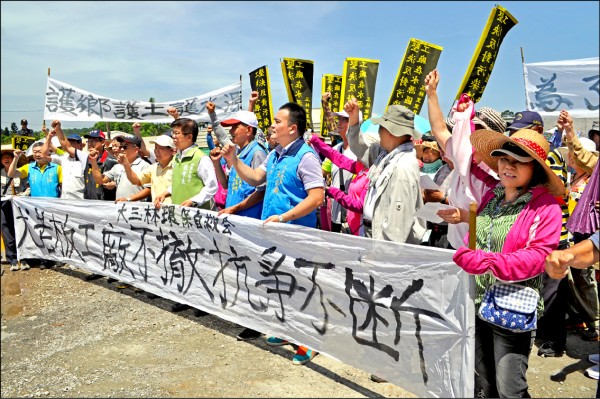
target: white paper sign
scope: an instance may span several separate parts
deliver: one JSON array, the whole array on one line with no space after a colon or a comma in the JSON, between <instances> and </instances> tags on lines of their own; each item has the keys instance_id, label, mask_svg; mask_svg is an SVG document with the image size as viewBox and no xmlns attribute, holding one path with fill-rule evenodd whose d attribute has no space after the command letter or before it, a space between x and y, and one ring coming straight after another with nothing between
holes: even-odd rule
<instances>
[{"instance_id":1,"label":"white paper sign","mask_svg":"<svg viewBox=\"0 0 600 399\"><path fill-rule=\"evenodd\" d=\"M226 320L307 346L350 365L375 374L421 397L473 397L475 308L469 294L472 289L469 276L452 262L453 251L376 240L277 223L262 225L261 221L233 215L217 218L215 212L177 206L166 206L157 211L152 204L22 197L13 197L13 204L19 258L44 258L68 263L119 280L160 296L204 310Z\"/></svg>"},{"instance_id":2,"label":"white paper sign","mask_svg":"<svg viewBox=\"0 0 600 399\"><path fill-rule=\"evenodd\" d=\"M144 101L117 100L91 93L54 79L48 78L45 100L44 120L79 121L143 122L170 123L174 120L165 110L171 106L178 110L180 117L193 119L200 122L206 122L210 120L205 104L210 101L214 102L216 106L215 111L219 120L241 108L241 83L233 84L196 97L167 102L155 103Z\"/></svg>"},{"instance_id":3,"label":"white paper sign","mask_svg":"<svg viewBox=\"0 0 600 399\"><path fill-rule=\"evenodd\" d=\"M420 182L419 182L421 190L436 190L441 191L441 187L434 182L428 174L421 174L420 177Z\"/></svg>"},{"instance_id":4,"label":"white paper sign","mask_svg":"<svg viewBox=\"0 0 600 399\"><path fill-rule=\"evenodd\" d=\"M598 118L600 99L600 78L599 57L582 59L533 63L523 65L524 70L527 105L527 110L539 112L541 116L558 116L562 109L568 110L571 116L578 118Z\"/></svg>"},{"instance_id":5,"label":"white paper sign","mask_svg":"<svg viewBox=\"0 0 600 399\"><path fill-rule=\"evenodd\" d=\"M427 202L420 208L415 212L414 217L421 218L430 222L435 223L439 223L443 222L443 219L437 215L438 210L455 209L457 208L455 207L437 202Z\"/></svg>"}]
</instances>

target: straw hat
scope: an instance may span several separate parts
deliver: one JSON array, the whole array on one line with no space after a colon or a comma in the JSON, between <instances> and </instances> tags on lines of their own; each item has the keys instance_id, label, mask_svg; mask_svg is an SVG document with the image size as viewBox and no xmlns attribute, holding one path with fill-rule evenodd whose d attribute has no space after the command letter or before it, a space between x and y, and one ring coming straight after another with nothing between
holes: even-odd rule
<instances>
[{"instance_id":1,"label":"straw hat","mask_svg":"<svg viewBox=\"0 0 600 399\"><path fill-rule=\"evenodd\" d=\"M425 148L429 148L434 150L441 154L441 153L439 149L437 141L423 141L422 143L418 144L415 145L415 149L417 154L417 158L421 159L423 155L423 152Z\"/></svg>"},{"instance_id":2,"label":"straw hat","mask_svg":"<svg viewBox=\"0 0 600 399\"><path fill-rule=\"evenodd\" d=\"M484 129L474 131L470 137L471 143L480 155L483 161L493 170L498 173L498 156L492 156L491 153L496 150L508 151L502 147L509 142L521 149L542 166L547 178L543 186L546 187L551 194L557 196L563 196L565 191L564 184L545 162L547 155L550 150L550 146L544 136L535 131L528 129L523 129L516 132L512 136L508 137L501 133ZM522 158L517 155L515 158Z\"/></svg>"},{"instance_id":3,"label":"straw hat","mask_svg":"<svg viewBox=\"0 0 600 399\"><path fill-rule=\"evenodd\" d=\"M9 155L14 156L14 151L15 151L10 144L5 144L1 146L1 152L2 156L6 153L11 154ZM21 167L27 163L27 158L23 155L22 155L19 160L17 164L17 167Z\"/></svg>"}]
</instances>

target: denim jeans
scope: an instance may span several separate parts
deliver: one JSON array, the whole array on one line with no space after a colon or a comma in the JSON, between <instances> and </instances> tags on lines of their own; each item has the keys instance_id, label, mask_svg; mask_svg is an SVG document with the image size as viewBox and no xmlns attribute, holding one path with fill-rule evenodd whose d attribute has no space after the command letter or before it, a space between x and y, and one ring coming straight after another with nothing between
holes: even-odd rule
<instances>
[{"instance_id":1,"label":"denim jeans","mask_svg":"<svg viewBox=\"0 0 600 399\"><path fill-rule=\"evenodd\" d=\"M480 319L476 315L475 346L475 396L488 398L519 397L530 398L526 376L529 357L535 336L535 331L516 333L493 325Z\"/></svg>"}]
</instances>

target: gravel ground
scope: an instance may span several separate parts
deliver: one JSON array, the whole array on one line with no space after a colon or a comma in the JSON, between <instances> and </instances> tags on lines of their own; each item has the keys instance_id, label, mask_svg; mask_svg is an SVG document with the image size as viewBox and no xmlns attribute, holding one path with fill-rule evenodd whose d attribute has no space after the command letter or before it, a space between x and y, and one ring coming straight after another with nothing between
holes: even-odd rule
<instances>
[{"instance_id":1,"label":"gravel ground","mask_svg":"<svg viewBox=\"0 0 600 399\"><path fill-rule=\"evenodd\" d=\"M368 373L343 364L322 354L305 366L292 366L293 347L287 346L274 348L266 345L263 338L240 343L235 337L243 328L211 315L196 318L191 310L175 313L168 311L172 302L163 298L149 299L145 293L133 288L117 289L118 283L108 283L106 278L85 282L86 271L62 267L49 270L9 271L7 265L2 265L1 397L415 397L407 391L388 383L379 384L371 381ZM584 376L583 371L592 364L586 360L588 353L598 352L598 343L583 342L576 334L569 334L567 354L560 358L542 358L532 355L528 374L531 395L535 397L594 397L597 382Z\"/></svg>"}]
</instances>

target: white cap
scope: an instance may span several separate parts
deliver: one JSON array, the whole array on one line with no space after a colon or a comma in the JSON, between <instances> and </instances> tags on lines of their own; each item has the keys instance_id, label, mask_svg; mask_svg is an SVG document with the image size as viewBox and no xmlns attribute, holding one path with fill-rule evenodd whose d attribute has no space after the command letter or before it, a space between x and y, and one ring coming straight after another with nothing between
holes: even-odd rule
<instances>
[{"instance_id":1,"label":"white cap","mask_svg":"<svg viewBox=\"0 0 600 399\"><path fill-rule=\"evenodd\" d=\"M160 135L162 136L158 136L155 140L153 140L148 143L157 144L161 146L166 147L176 148L173 139L167 135Z\"/></svg>"},{"instance_id":2,"label":"white cap","mask_svg":"<svg viewBox=\"0 0 600 399\"><path fill-rule=\"evenodd\" d=\"M258 126L258 121L255 114L252 112L243 110L239 110L233 114L228 119L221 121L221 125L226 127L240 122L247 125L257 128Z\"/></svg>"},{"instance_id":3,"label":"white cap","mask_svg":"<svg viewBox=\"0 0 600 399\"><path fill-rule=\"evenodd\" d=\"M339 112L332 112L339 117L342 117L349 118L349 116L347 112L343 110ZM363 120L363 115L362 111L359 110L359 124L362 124Z\"/></svg>"}]
</instances>

